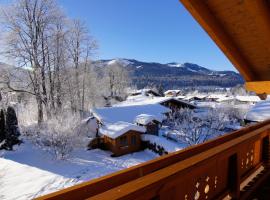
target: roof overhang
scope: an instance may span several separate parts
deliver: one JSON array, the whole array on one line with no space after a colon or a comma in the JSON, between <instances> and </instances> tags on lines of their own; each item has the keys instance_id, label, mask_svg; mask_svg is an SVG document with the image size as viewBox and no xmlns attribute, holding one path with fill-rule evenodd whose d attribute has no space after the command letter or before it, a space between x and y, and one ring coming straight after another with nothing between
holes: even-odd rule
<instances>
[{"instance_id":1,"label":"roof overhang","mask_svg":"<svg viewBox=\"0 0 270 200\"><path fill-rule=\"evenodd\" d=\"M229 59L247 82L246 85L247 89L256 92L257 94L261 94L265 93L270 94L270 69L270 0L180 0L180 1L210 36Z\"/></svg>"}]
</instances>

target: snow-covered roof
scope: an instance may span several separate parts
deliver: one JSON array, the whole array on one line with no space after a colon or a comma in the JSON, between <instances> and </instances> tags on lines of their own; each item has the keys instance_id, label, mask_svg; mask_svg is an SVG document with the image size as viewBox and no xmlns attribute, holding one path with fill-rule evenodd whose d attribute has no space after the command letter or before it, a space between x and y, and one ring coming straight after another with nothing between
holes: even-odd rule
<instances>
[{"instance_id":1,"label":"snow-covered roof","mask_svg":"<svg viewBox=\"0 0 270 200\"><path fill-rule=\"evenodd\" d=\"M193 98L198 98L202 99L207 97L207 95L201 94L191 94L193 95L188 95L184 97L184 100L189 100Z\"/></svg>"},{"instance_id":2,"label":"snow-covered roof","mask_svg":"<svg viewBox=\"0 0 270 200\"><path fill-rule=\"evenodd\" d=\"M168 90L163 93L166 95L170 93L176 94L180 92L182 90Z\"/></svg>"},{"instance_id":3,"label":"snow-covered roof","mask_svg":"<svg viewBox=\"0 0 270 200\"><path fill-rule=\"evenodd\" d=\"M249 102L257 102L261 101L259 97L257 96L237 96L235 97L238 101Z\"/></svg>"},{"instance_id":4,"label":"snow-covered roof","mask_svg":"<svg viewBox=\"0 0 270 200\"><path fill-rule=\"evenodd\" d=\"M222 96L216 100L218 101L216 102L221 102L234 100L235 98L232 96Z\"/></svg>"},{"instance_id":5,"label":"snow-covered roof","mask_svg":"<svg viewBox=\"0 0 270 200\"><path fill-rule=\"evenodd\" d=\"M125 101L115 105L115 106L119 107L119 106L123 107L121 106L139 105L144 105L159 104L164 103L171 100L174 100L184 104L190 105L191 106L195 106L185 101L178 99L175 97L151 97L139 96L135 96L137 97L129 98Z\"/></svg>"},{"instance_id":6,"label":"snow-covered roof","mask_svg":"<svg viewBox=\"0 0 270 200\"><path fill-rule=\"evenodd\" d=\"M175 98L179 99L183 99L187 96L181 95L179 95Z\"/></svg>"},{"instance_id":7,"label":"snow-covered roof","mask_svg":"<svg viewBox=\"0 0 270 200\"><path fill-rule=\"evenodd\" d=\"M159 95L158 93L151 89L145 88L144 89L140 89L130 90L128 93L131 95L137 95L135 96L139 95L148 96L146 94L152 93L158 95Z\"/></svg>"},{"instance_id":8,"label":"snow-covered roof","mask_svg":"<svg viewBox=\"0 0 270 200\"><path fill-rule=\"evenodd\" d=\"M161 119L155 116L146 114L140 114L142 115L138 115L135 119L135 122L142 125L146 125L153 121L163 122L161 121L164 119Z\"/></svg>"},{"instance_id":9,"label":"snow-covered roof","mask_svg":"<svg viewBox=\"0 0 270 200\"><path fill-rule=\"evenodd\" d=\"M135 125L130 123L119 121L120 122L113 123L109 123L105 125L101 126L99 130L102 135L105 135L109 137L114 139L126 133L131 130L137 131L143 133L147 130L144 127Z\"/></svg>"},{"instance_id":10,"label":"snow-covered roof","mask_svg":"<svg viewBox=\"0 0 270 200\"><path fill-rule=\"evenodd\" d=\"M265 120L270 119L270 100L267 100L259 102L250 109L247 114L245 118L248 120L253 121L260 122Z\"/></svg>"},{"instance_id":11,"label":"snow-covered roof","mask_svg":"<svg viewBox=\"0 0 270 200\"><path fill-rule=\"evenodd\" d=\"M171 111L170 109L166 107L159 104L149 104L147 105L137 105L121 106L107 107L92 109L92 112L95 117L99 120L104 123L115 123L119 121L123 121L131 123L134 123L135 118L139 115L144 114L155 116L155 118L159 119L163 119L165 113L167 113Z\"/></svg>"},{"instance_id":12,"label":"snow-covered roof","mask_svg":"<svg viewBox=\"0 0 270 200\"><path fill-rule=\"evenodd\" d=\"M205 98L212 99L219 99L227 97L226 95L222 94L213 94L209 95Z\"/></svg>"}]
</instances>

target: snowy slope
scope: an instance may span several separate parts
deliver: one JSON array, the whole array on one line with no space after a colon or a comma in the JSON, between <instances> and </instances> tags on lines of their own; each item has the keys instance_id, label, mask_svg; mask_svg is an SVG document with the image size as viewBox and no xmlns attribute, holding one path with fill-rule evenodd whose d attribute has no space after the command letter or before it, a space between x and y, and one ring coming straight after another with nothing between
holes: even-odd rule
<instances>
[{"instance_id":1,"label":"snowy slope","mask_svg":"<svg viewBox=\"0 0 270 200\"><path fill-rule=\"evenodd\" d=\"M110 152L103 151L98 149L89 151L82 149L78 149L71 155L69 159L65 161L53 160L51 156L42 150L38 149L29 142L26 141L25 143L21 145L17 151L11 152L6 152L0 151L0 200L26 200L58 190L75 184L81 182L93 179L119 170L136 165L154 158L158 156L148 151L144 151L123 156L115 158L110 157Z\"/></svg>"}]
</instances>

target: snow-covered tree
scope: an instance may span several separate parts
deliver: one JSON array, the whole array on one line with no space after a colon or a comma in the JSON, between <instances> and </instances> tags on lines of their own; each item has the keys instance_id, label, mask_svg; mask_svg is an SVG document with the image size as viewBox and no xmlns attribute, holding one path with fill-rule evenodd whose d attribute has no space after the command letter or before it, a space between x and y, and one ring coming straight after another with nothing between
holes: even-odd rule
<instances>
[{"instance_id":1,"label":"snow-covered tree","mask_svg":"<svg viewBox=\"0 0 270 200\"><path fill-rule=\"evenodd\" d=\"M104 79L105 79L104 83L108 91L107 98L112 99L118 100L122 101L126 94L126 90L124 90L128 87L130 82L129 73L125 67L119 62L117 60L112 63L110 63L106 66L105 70Z\"/></svg>"},{"instance_id":2,"label":"snow-covered tree","mask_svg":"<svg viewBox=\"0 0 270 200\"><path fill-rule=\"evenodd\" d=\"M187 109L181 109L176 112L171 113L168 120L167 119L166 124L170 127L170 131L167 132L166 136L174 139L189 146L205 142L209 139L219 136L223 134L225 129L229 125L234 125L239 123L240 119L239 115L237 113L234 109L224 108L213 108L203 113L199 113L193 110Z\"/></svg>"},{"instance_id":3,"label":"snow-covered tree","mask_svg":"<svg viewBox=\"0 0 270 200\"><path fill-rule=\"evenodd\" d=\"M88 97L85 93L86 89L86 79L90 72L86 70L90 65L90 57L97 45L95 41L89 33L86 26L78 20L72 20L68 19L57 4L55 0L17 0L1 9L1 29L3 33L4 48L1 49L1 53L14 60L24 74L24 79L17 73L11 74L17 77L15 81L13 76L8 72L4 77L0 76L0 84L4 84L9 91L33 95L36 101L38 122L40 124L45 120L60 112L63 107L75 110L75 111L88 110L85 106L88 102Z\"/></svg>"}]
</instances>

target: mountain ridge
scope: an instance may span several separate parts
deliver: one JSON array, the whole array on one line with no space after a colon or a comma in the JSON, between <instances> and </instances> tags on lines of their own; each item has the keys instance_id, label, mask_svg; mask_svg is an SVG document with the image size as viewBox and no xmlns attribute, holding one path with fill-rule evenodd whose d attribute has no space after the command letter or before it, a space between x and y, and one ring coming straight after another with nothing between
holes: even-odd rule
<instances>
[{"instance_id":1,"label":"mountain ridge","mask_svg":"<svg viewBox=\"0 0 270 200\"><path fill-rule=\"evenodd\" d=\"M244 83L242 76L238 73L233 71L227 70L218 71L209 69L201 66L197 64L187 62L183 63L172 62L164 64L156 62L148 62L140 61L133 59L109 59L105 60L99 60L94 63L98 63L98 66L104 67L111 64L115 63L119 63L126 67L130 71L133 83L139 88L141 88L153 85L162 85L166 89L171 89L185 87L198 87L202 86L225 87L232 87Z\"/></svg>"}]
</instances>

